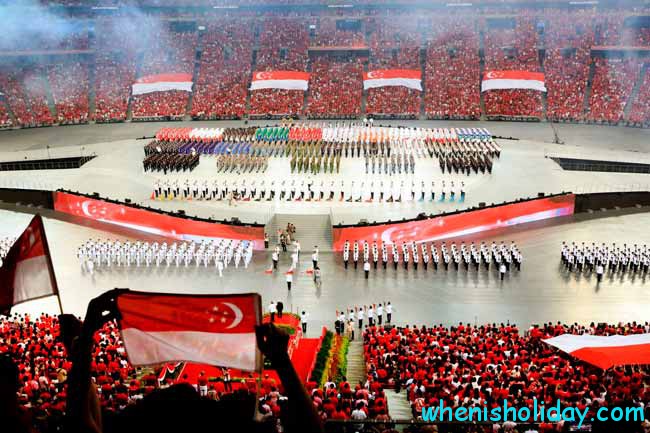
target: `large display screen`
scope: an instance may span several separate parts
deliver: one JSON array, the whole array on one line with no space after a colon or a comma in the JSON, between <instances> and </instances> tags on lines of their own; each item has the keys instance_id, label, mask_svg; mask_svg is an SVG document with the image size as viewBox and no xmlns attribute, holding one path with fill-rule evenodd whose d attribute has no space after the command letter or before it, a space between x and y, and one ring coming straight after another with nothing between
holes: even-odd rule
<instances>
[{"instance_id":1,"label":"large display screen","mask_svg":"<svg viewBox=\"0 0 650 433\"><path fill-rule=\"evenodd\" d=\"M333 228L333 250L341 251L346 240L353 241L381 241L386 243L419 242L470 235L484 231L573 214L575 205L575 194L567 194L558 196L543 198L443 216L414 221L366 226L360 226L337 228Z\"/></svg>"},{"instance_id":2,"label":"large display screen","mask_svg":"<svg viewBox=\"0 0 650 433\"><path fill-rule=\"evenodd\" d=\"M113 224L153 234L181 240L226 239L249 240L254 241L254 249L264 249L264 228L241 225L232 225L202 221L162 214L152 211L63 192L54 192L54 209L60 212Z\"/></svg>"}]
</instances>

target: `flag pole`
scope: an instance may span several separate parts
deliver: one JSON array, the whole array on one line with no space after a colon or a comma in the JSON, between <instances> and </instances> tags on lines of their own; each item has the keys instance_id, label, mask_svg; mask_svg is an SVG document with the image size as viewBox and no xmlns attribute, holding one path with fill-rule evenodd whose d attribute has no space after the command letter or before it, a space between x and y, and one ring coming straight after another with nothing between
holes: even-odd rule
<instances>
[{"instance_id":1,"label":"flag pole","mask_svg":"<svg viewBox=\"0 0 650 433\"><path fill-rule=\"evenodd\" d=\"M54 293L56 296L58 304L60 310L60 314L64 313L56 279L52 262L51 255L43 222L42 216L38 213L37 215L40 226L43 241L43 245L48 267L50 278Z\"/></svg>"}]
</instances>

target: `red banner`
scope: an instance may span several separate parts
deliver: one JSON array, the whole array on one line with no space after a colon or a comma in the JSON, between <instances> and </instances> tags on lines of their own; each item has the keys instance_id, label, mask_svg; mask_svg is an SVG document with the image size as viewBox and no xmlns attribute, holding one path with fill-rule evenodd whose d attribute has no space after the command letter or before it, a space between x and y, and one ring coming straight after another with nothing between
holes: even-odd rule
<instances>
[{"instance_id":1,"label":"red banner","mask_svg":"<svg viewBox=\"0 0 650 433\"><path fill-rule=\"evenodd\" d=\"M418 242L464 236L489 230L573 214L575 203L575 195L571 194L533 200L461 213L402 223L386 224L337 228L333 228L333 250L342 251L345 241L379 241L387 243Z\"/></svg>"},{"instance_id":2,"label":"red banner","mask_svg":"<svg viewBox=\"0 0 650 433\"><path fill-rule=\"evenodd\" d=\"M254 249L264 249L264 228L239 225L232 225L195 220L158 213L153 211L105 201L63 192L55 192L54 201L54 207L56 211L117 225L152 234L183 240L199 240L203 238L249 240L254 242Z\"/></svg>"}]
</instances>

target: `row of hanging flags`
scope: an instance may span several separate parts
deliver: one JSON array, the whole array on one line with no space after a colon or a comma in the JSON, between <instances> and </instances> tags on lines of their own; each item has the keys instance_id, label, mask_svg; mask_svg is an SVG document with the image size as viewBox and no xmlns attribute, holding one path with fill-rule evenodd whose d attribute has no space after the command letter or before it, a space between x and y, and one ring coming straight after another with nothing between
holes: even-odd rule
<instances>
[{"instance_id":1,"label":"row of hanging flags","mask_svg":"<svg viewBox=\"0 0 650 433\"><path fill-rule=\"evenodd\" d=\"M515 70L491 70L484 73L481 83L481 91L513 89L526 89L546 92L544 73ZM422 79L420 70L410 69L380 69L363 72L363 84L364 90L383 87L399 86L422 91ZM253 73L250 90L273 89L296 90L307 91L309 84L310 74L306 72L277 70L278 71L259 71ZM156 92L173 91L179 91L192 92L192 75L183 73L170 73L145 76L137 79L132 88L133 95L139 95Z\"/></svg>"}]
</instances>

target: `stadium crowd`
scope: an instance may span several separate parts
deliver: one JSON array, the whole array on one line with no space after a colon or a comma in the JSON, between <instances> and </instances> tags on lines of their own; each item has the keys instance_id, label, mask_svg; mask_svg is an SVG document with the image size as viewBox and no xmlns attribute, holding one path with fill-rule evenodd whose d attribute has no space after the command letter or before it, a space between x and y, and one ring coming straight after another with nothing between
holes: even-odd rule
<instances>
[{"instance_id":1,"label":"stadium crowd","mask_svg":"<svg viewBox=\"0 0 650 433\"><path fill-rule=\"evenodd\" d=\"M422 407L426 405L438 406L441 400L454 410L461 407L485 406L494 407L506 399L515 407L532 407L534 398L549 404L559 399L563 406L592 407L593 411L600 406L620 406L632 402L637 406L650 399L650 394L647 388L648 370L643 367L619 367L604 371L569 356L546 344L541 340L564 334L623 335L646 333L650 331L650 324L631 323L614 325L603 324L583 326L577 324L567 325L557 322L532 327L525 333L521 334L516 324L490 324L479 326L461 323L457 326L447 327L441 325L398 328L366 327L363 335L364 349L368 374L385 387L405 388L415 417L420 416ZM549 432L555 427L541 424L540 431Z\"/></svg>"}]
</instances>

